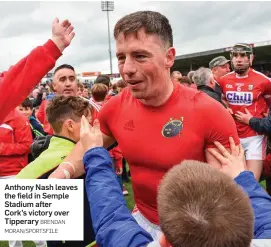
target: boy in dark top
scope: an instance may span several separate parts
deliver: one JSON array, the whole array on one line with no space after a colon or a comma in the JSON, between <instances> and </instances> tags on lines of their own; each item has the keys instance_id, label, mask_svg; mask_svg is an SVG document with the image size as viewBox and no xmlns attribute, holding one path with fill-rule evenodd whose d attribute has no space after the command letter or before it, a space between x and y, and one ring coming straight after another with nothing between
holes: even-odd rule
<instances>
[{"instance_id":1,"label":"boy in dark top","mask_svg":"<svg viewBox=\"0 0 271 247\"><path fill-rule=\"evenodd\" d=\"M28 98L26 98L24 102L16 108L18 110L29 119L31 129L33 138L34 139L39 136L44 136L45 134L45 133L42 126L39 122L33 115L33 105L32 101Z\"/></svg>"}]
</instances>

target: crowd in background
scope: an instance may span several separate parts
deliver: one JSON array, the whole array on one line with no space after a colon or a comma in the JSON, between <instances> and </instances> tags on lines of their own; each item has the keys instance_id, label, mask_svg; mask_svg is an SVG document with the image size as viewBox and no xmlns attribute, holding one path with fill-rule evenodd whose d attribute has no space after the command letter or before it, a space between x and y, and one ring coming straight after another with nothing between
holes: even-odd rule
<instances>
[{"instance_id":1,"label":"crowd in background","mask_svg":"<svg viewBox=\"0 0 271 247\"><path fill-rule=\"evenodd\" d=\"M36 241L36 246L60 247L111 246L137 247L142 246L173 246L248 247L253 239L271 239L271 202L269 180L271 155L266 147L266 138L271 130L271 118L269 109L271 96L271 79L252 69L253 49L249 44L237 43L230 53L230 60L220 56L210 61L209 68L200 68L184 76L178 71L169 72L175 58L172 30L167 18L159 13L150 11L140 11L126 16L119 20L114 30L117 47L117 58L122 79L112 86L109 76L99 75L91 88L77 81L74 67L66 63L54 69L53 80L51 84L38 84L42 77L54 66L55 62L74 37L73 28L68 20L61 22L55 19L52 30L53 36L44 46L39 47L3 75L0 84L1 96L14 88L14 95L5 96L6 109L11 109L0 116L0 179L49 178L84 179L85 184L84 197L84 241ZM132 213L127 209L123 195L127 194L122 180L129 180L125 160L129 162L136 206ZM41 64L29 82L23 75L29 67L29 60L34 65ZM21 241L9 241L10 247L22 246ZM266 191L257 183L263 179L267 180Z\"/></svg>"}]
</instances>

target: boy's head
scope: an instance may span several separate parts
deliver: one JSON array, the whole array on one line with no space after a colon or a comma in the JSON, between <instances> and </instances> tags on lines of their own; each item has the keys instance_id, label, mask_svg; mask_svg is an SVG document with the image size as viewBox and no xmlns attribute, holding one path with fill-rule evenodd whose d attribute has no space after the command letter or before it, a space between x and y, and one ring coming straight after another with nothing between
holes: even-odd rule
<instances>
[{"instance_id":1,"label":"boy's head","mask_svg":"<svg viewBox=\"0 0 271 247\"><path fill-rule=\"evenodd\" d=\"M223 247L227 246L236 247L249 247L253 236L253 232L254 218L249 199L242 189L238 186L232 178L213 168L206 164L196 161L185 161L178 165L173 167L163 178L158 191L158 209L160 224L163 234L160 241L162 247L168 246L177 247L183 246L190 247L200 246L217 247Z\"/></svg>"},{"instance_id":2,"label":"boy's head","mask_svg":"<svg viewBox=\"0 0 271 247\"><path fill-rule=\"evenodd\" d=\"M18 110L24 115L28 118L30 118L32 116L33 112L33 105L32 101L28 98L26 98L22 104L17 107L17 111Z\"/></svg>"},{"instance_id":3,"label":"boy's head","mask_svg":"<svg viewBox=\"0 0 271 247\"><path fill-rule=\"evenodd\" d=\"M99 75L96 79L94 83L95 84L103 84L107 86L109 88L110 88L111 80L110 82L110 77L106 75Z\"/></svg>"},{"instance_id":4,"label":"boy's head","mask_svg":"<svg viewBox=\"0 0 271 247\"><path fill-rule=\"evenodd\" d=\"M100 102L104 101L108 93L108 87L105 85L101 83L97 83L99 84L94 84L91 89L91 93L93 98L95 101Z\"/></svg>"},{"instance_id":5,"label":"boy's head","mask_svg":"<svg viewBox=\"0 0 271 247\"><path fill-rule=\"evenodd\" d=\"M78 82L77 85L78 89L77 94L77 96L83 96L84 85L80 82Z\"/></svg>"},{"instance_id":6,"label":"boy's head","mask_svg":"<svg viewBox=\"0 0 271 247\"><path fill-rule=\"evenodd\" d=\"M47 117L49 122L53 129L55 134L71 139L77 143L80 139L80 134L81 118L84 114L91 123L92 112L92 108L88 101L80 97L74 96L59 96L52 99L46 110Z\"/></svg>"}]
</instances>

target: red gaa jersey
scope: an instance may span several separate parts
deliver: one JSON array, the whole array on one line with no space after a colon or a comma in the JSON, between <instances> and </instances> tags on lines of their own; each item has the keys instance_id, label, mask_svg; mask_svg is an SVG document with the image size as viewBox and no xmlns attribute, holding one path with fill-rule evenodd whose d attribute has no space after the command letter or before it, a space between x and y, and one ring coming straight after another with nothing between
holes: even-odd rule
<instances>
[{"instance_id":1,"label":"red gaa jersey","mask_svg":"<svg viewBox=\"0 0 271 247\"><path fill-rule=\"evenodd\" d=\"M244 77L240 77L234 72L229 73L221 78L220 77L219 83L222 90L225 96L230 108L232 109L234 114L238 111L245 113L245 108L247 108L254 117L263 118L263 113L267 112L268 108L264 96L267 96L271 94L271 84L270 79L261 73L254 70L250 68L248 75ZM258 134L247 125L239 122L235 119L239 137L244 138L254 136Z\"/></svg>"},{"instance_id":2,"label":"red gaa jersey","mask_svg":"<svg viewBox=\"0 0 271 247\"><path fill-rule=\"evenodd\" d=\"M135 201L140 212L150 221L159 225L156 199L158 186L161 179L170 168L186 159L193 160L205 161L205 149L209 147L213 147L213 141L220 141L223 145L228 146L228 139L231 135L237 144L239 141L237 133L233 119L223 106L207 95L198 91L183 86L174 82L174 91L166 103L158 107L153 107L142 104L140 100L134 98L131 94L129 88L124 89L120 94L111 98L103 107L99 113L99 118L102 132L107 135L115 138L120 146L123 155L128 162L131 170Z\"/></svg>"}]
</instances>

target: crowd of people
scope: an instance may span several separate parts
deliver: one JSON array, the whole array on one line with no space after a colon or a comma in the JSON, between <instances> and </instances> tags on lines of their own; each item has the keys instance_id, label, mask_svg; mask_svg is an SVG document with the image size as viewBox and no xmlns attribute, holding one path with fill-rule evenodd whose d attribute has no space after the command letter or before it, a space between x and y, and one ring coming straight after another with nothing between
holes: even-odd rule
<instances>
[{"instance_id":1,"label":"crowd of people","mask_svg":"<svg viewBox=\"0 0 271 247\"><path fill-rule=\"evenodd\" d=\"M159 246L164 247L197 246L220 247L248 247L259 239L271 239L271 202L270 191L261 187L258 181L271 178L271 155L269 151L267 137L271 130L271 117L269 113L271 89L271 82L268 77L252 69L253 49L249 44L239 43L233 46L229 60L222 56L216 57L209 63L209 68L202 67L195 71L191 71L185 76L179 71L170 72L176 53L173 43L172 28L167 18L158 12L140 11L125 16L118 21L114 29L118 66L122 79L113 85L107 75L99 75L91 88L80 83L76 77L75 68L69 64L63 64L54 69L53 80L49 85L40 83L43 76L54 68L56 61L70 44L75 36L74 29L69 21L55 19L52 25L52 38L2 74L0 81L0 103L3 107L0 112L0 179L35 179L84 179L84 241L35 241L36 246L43 247L82 247L89 246L122 247ZM126 170L126 160L129 165L135 201L135 206L132 213L128 210L124 197L127 193L122 180L129 180ZM9 247L22 247L22 241L9 241Z\"/></svg>"}]
</instances>

